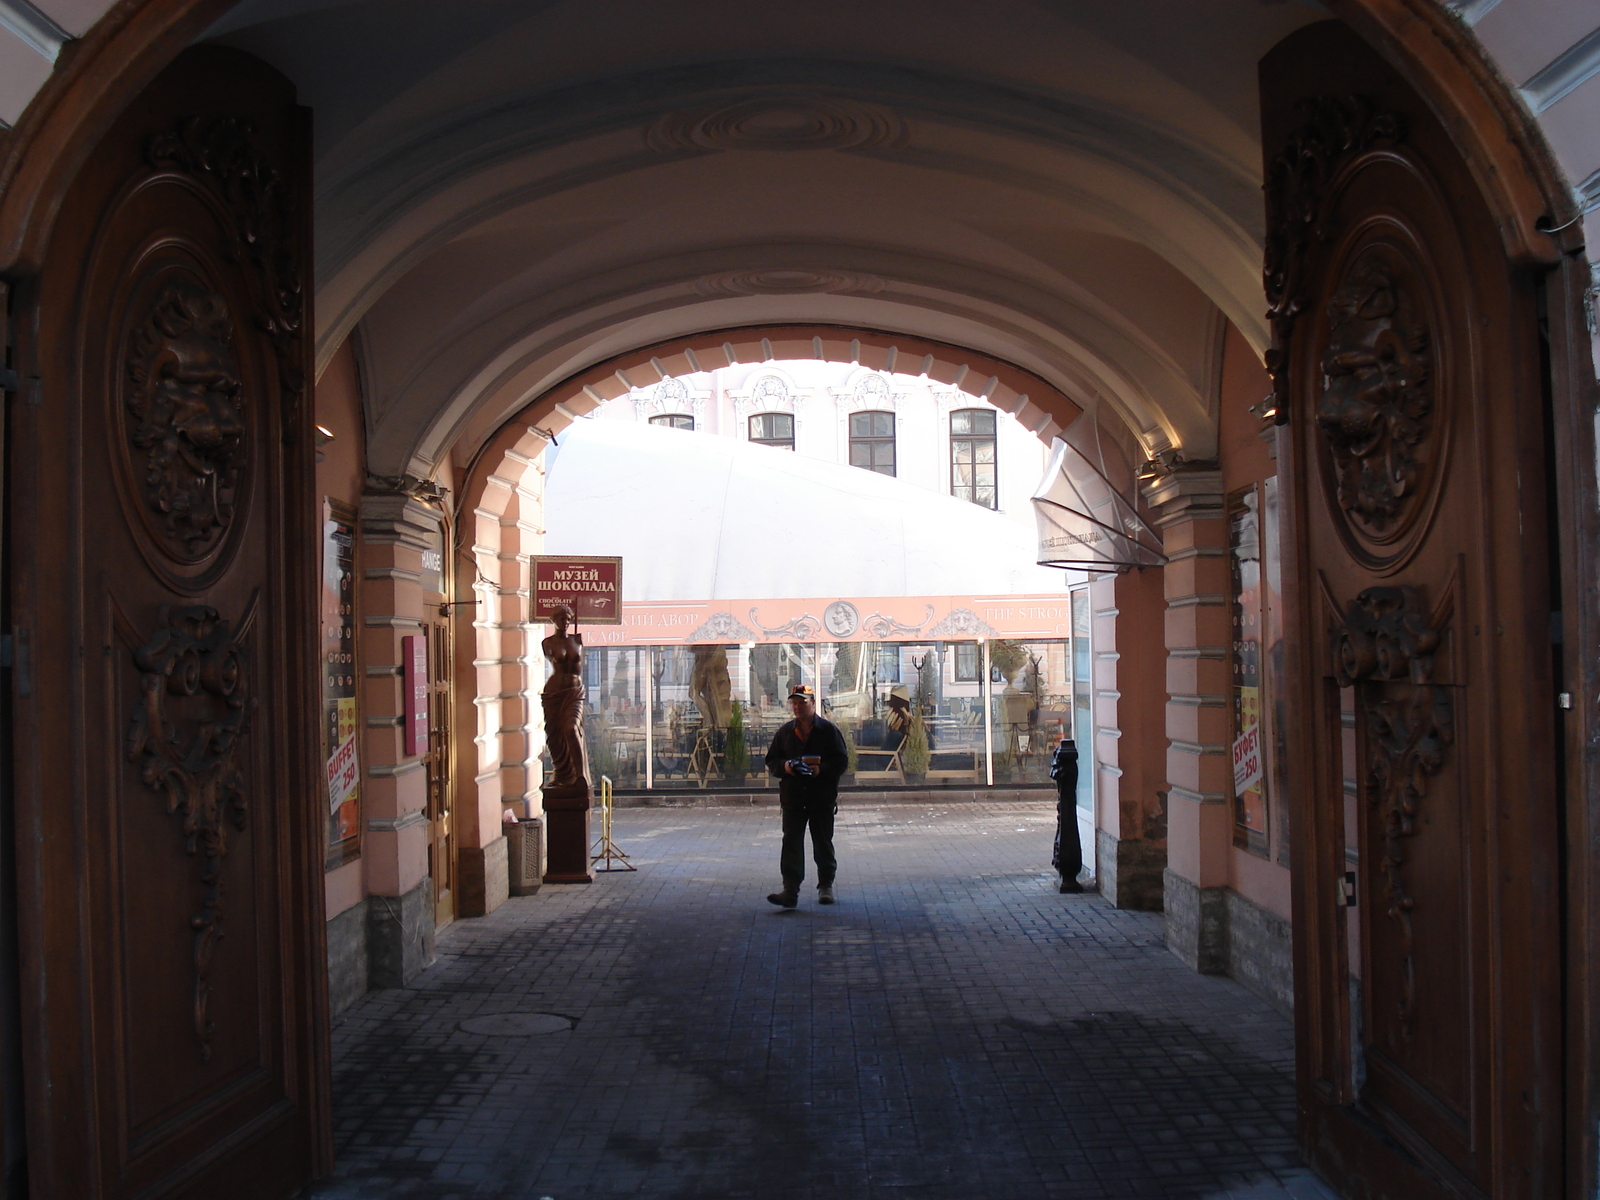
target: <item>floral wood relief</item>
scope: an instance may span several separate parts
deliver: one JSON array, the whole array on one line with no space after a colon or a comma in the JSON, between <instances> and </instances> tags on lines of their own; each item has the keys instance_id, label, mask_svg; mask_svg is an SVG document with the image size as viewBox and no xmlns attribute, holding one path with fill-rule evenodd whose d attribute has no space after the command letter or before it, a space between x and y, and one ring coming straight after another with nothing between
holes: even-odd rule
<instances>
[{"instance_id":1,"label":"floral wood relief","mask_svg":"<svg viewBox=\"0 0 1600 1200\"><path fill-rule=\"evenodd\" d=\"M1328 202L1336 177L1349 161L1369 149L1393 145L1404 139L1404 118L1392 112L1376 112L1367 98L1321 96L1300 102L1301 123L1268 166L1265 183L1267 230L1263 270L1272 338L1266 357L1279 424L1287 421L1290 409L1288 369L1291 338L1297 319L1311 301L1307 294L1307 273L1312 247L1330 240L1333 234Z\"/></svg>"},{"instance_id":2,"label":"floral wood relief","mask_svg":"<svg viewBox=\"0 0 1600 1200\"><path fill-rule=\"evenodd\" d=\"M1433 683L1434 657L1442 642L1415 588L1375 587L1363 591L1347 609L1342 628L1336 632L1335 661L1339 683L1356 687L1357 712L1365 727L1365 774L1363 791L1369 808L1376 813L1383 844L1381 864L1385 880L1386 915L1399 928L1400 994L1395 1000L1401 1038L1411 1039L1417 1006L1413 916L1416 902L1406 876L1406 840L1414 837L1431 782L1445 764L1456 733L1451 688Z\"/></svg>"},{"instance_id":3,"label":"floral wood relief","mask_svg":"<svg viewBox=\"0 0 1600 1200\"><path fill-rule=\"evenodd\" d=\"M242 467L246 425L244 391L233 344L234 326L224 298L184 278L169 281L133 337L126 365L125 411L129 442L144 455L144 502L164 521L166 536L181 543L188 557L203 555L221 539L233 520Z\"/></svg>"},{"instance_id":4,"label":"floral wood relief","mask_svg":"<svg viewBox=\"0 0 1600 1200\"><path fill-rule=\"evenodd\" d=\"M1429 333L1394 272L1373 256L1358 258L1328 303L1329 338L1322 365L1325 384L1316 412L1317 426L1336 478L1338 504L1363 531L1380 535L1389 529L1407 503L1417 497L1426 467L1420 456L1432 430L1434 410Z\"/></svg>"},{"instance_id":5,"label":"floral wood relief","mask_svg":"<svg viewBox=\"0 0 1600 1200\"><path fill-rule=\"evenodd\" d=\"M126 757L138 766L142 783L163 798L167 815L180 817L185 853L198 861L202 897L199 909L187 919L193 934L193 1021L204 1061L210 1062L213 1023L208 1012L210 967L215 945L222 936L223 862L229 852L229 828L244 833L249 818L244 776L239 761L239 742L247 730L251 703L246 655L230 628L213 607L195 606L162 610L159 627L133 656L140 673L141 703L128 724Z\"/></svg>"}]
</instances>

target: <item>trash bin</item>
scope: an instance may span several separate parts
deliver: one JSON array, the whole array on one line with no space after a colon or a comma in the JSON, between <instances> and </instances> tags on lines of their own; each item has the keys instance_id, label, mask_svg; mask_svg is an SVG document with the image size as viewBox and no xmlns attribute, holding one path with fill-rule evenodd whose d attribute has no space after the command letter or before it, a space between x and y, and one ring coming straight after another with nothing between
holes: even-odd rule
<instances>
[{"instance_id":1,"label":"trash bin","mask_svg":"<svg viewBox=\"0 0 1600 1200\"><path fill-rule=\"evenodd\" d=\"M508 844L509 891L512 896L533 895L540 890L544 873L544 854L543 821L538 818L527 818L505 827Z\"/></svg>"}]
</instances>

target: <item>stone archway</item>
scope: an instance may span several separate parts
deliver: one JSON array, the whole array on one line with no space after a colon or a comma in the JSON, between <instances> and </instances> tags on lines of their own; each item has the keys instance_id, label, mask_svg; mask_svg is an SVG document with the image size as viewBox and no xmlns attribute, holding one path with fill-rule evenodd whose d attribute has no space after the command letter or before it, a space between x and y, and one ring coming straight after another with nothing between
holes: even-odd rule
<instances>
[{"instance_id":1,"label":"stone archway","mask_svg":"<svg viewBox=\"0 0 1600 1200\"><path fill-rule=\"evenodd\" d=\"M457 673L462 684L476 689L473 704L458 703L458 713L476 712L476 728L460 730L459 745L476 744L477 833L462 835L462 855L481 855L498 833L503 805L537 800L536 756L543 740L537 645L543 627L532 622L530 558L542 550L543 451L563 430L604 403L669 378L722 367L800 359L857 365L872 370L920 374L997 406L1046 444L1073 426L1074 436L1094 437L1134 468L1152 452L1115 413L1085 407L1026 370L961 347L874 330L808 325L723 329L631 351L589 369L536 399L501 427L457 473L461 490L455 499L458 579L473 579L476 618L460 622L457 662L474 662L473 674ZM1158 571L1102 578L1093 584L1097 745L1086 758L1097 769L1099 847L1106 890L1121 907L1158 909L1165 852L1164 814L1150 809L1167 759L1165 667L1159 637L1166 606ZM1126 658L1119 686L1119 644Z\"/></svg>"}]
</instances>

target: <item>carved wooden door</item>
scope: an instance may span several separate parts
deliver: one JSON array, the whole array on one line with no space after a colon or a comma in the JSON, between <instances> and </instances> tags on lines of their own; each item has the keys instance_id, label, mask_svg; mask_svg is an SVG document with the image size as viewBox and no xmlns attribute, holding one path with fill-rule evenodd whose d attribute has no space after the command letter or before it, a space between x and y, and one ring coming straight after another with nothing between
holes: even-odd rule
<instances>
[{"instance_id":1,"label":"carved wooden door","mask_svg":"<svg viewBox=\"0 0 1600 1200\"><path fill-rule=\"evenodd\" d=\"M1546 1197L1561 1193L1562 1090L1555 698L1552 675L1545 443L1535 284L1510 266L1476 183L1427 107L1370 49L1332 22L1300 31L1263 60L1262 93L1268 224L1267 283L1275 343L1270 360L1281 417L1280 464L1287 487L1293 646L1288 671L1293 762L1296 997L1302 1142L1308 1159L1353 1195L1364 1197ZM1345 908L1346 824L1340 705L1354 710L1356 908Z\"/></svg>"},{"instance_id":2,"label":"carved wooden door","mask_svg":"<svg viewBox=\"0 0 1600 1200\"><path fill-rule=\"evenodd\" d=\"M187 52L126 109L69 188L42 275L23 304L19 351L38 384L15 403L11 603L15 642L16 808L28 1146L33 1195L88 1200L117 1197L286 1197L328 1164L328 1079L314 684L316 559L309 414L309 122L284 78L246 54L213 49Z\"/></svg>"}]
</instances>

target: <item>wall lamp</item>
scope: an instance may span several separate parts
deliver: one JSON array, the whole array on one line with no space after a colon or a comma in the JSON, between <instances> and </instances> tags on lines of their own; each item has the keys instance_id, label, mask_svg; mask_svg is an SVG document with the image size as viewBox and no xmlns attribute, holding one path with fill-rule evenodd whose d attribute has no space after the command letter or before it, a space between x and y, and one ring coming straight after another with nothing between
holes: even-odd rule
<instances>
[{"instance_id":1,"label":"wall lamp","mask_svg":"<svg viewBox=\"0 0 1600 1200\"><path fill-rule=\"evenodd\" d=\"M1187 460L1178 449L1167 449L1155 453L1140 466L1137 472L1137 480L1142 483L1151 482L1171 473Z\"/></svg>"},{"instance_id":2,"label":"wall lamp","mask_svg":"<svg viewBox=\"0 0 1600 1200\"><path fill-rule=\"evenodd\" d=\"M315 444L317 448L315 462L323 462L325 458L321 448L335 439L335 435L323 425L318 424L314 426L315 432Z\"/></svg>"},{"instance_id":3,"label":"wall lamp","mask_svg":"<svg viewBox=\"0 0 1600 1200\"><path fill-rule=\"evenodd\" d=\"M1269 394L1256 404L1250 407L1249 411L1263 421L1272 421L1276 419L1279 411L1276 395Z\"/></svg>"}]
</instances>

